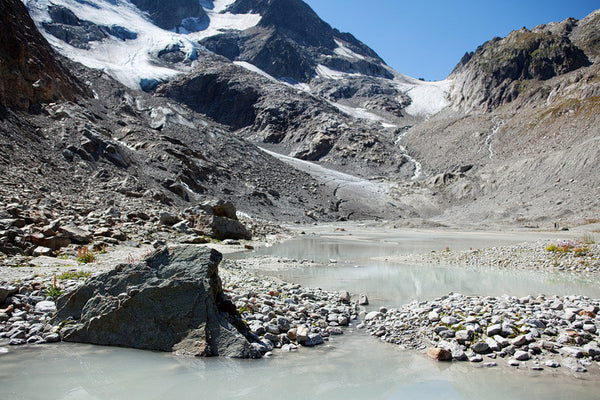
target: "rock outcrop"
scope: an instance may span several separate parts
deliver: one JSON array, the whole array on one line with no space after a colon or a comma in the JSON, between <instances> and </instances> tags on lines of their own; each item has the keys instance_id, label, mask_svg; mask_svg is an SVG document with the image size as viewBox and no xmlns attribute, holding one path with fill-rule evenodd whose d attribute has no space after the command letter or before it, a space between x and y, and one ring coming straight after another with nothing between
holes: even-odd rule
<instances>
[{"instance_id":1,"label":"rock outcrop","mask_svg":"<svg viewBox=\"0 0 600 400\"><path fill-rule=\"evenodd\" d=\"M414 168L406 167L407 160L387 134L382 131L379 123L360 120L350 117L328 102L306 93L284 85L213 56L207 56L198 61L197 67L192 73L174 80L157 88L157 93L185 104L189 107L237 130L240 135L254 142L261 142L282 153L306 160L324 162L351 173L364 176L381 175L406 177L411 176Z\"/></svg>"},{"instance_id":2,"label":"rock outcrop","mask_svg":"<svg viewBox=\"0 0 600 400\"><path fill-rule=\"evenodd\" d=\"M88 93L86 88L75 79L57 58L56 54L36 28L23 3L18 0L3 0L0 6L0 119L5 109L12 109L26 111L38 111L41 103L73 100L76 95Z\"/></svg>"},{"instance_id":3,"label":"rock outcrop","mask_svg":"<svg viewBox=\"0 0 600 400\"><path fill-rule=\"evenodd\" d=\"M77 342L175 352L182 354L198 356L221 356L241 358L260 357L234 325L241 326L239 316L223 292L218 274L218 265L222 257L217 251L197 246L183 246L175 248L158 250L142 262L117 266L114 270L89 279L85 285L57 300L58 312L52 321L65 324L62 333L65 341Z\"/></svg>"},{"instance_id":4,"label":"rock outcrop","mask_svg":"<svg viewBox=\"0 0 600 400\"><path fill-rule=\"evenodd\" d=\"M140 10L148 12L150 18L160 27L167 30L171 30L182 26L188 31L197 31L203 26L208 24L208 18L198 0L172 0L168 1L156 0L132 0L131 2L137 6Z\"/></svg>"},{"instance_id":5,"label":"rock outcrop","mask_svg":"<svg viewBox=\"0 0 600 400\"><path fill-rule=\"evenodd\" d=\"M196 228L202 231L207 235L218 240L233 239L244 239L249 240L252 238L252 234L238 219L235 207L230 201L208 201L198 207L203 210L203 213L193 215L192 219Z\"/></svg>"},{"instance_id":6,"label":"rock outcrop","mask_svg":"<svg viewBox=\"0 0 600 400\"><path fill-rule=\"evenodd\" d=\"M562 35L543 26L533 30L523 29L511 32L506 38L495 38L478 47L474 53L467 53L456 67L450 77L456 81L451 94L454 106L468 111L475 110L491 111L501 105L515 100L527 87L524 82L530 80L544 81L556 76L564 74L591 64L584 51L572 43L568 35L576 24L576 20L570 19L563 23Z\"/></svg>"}]
</instances>

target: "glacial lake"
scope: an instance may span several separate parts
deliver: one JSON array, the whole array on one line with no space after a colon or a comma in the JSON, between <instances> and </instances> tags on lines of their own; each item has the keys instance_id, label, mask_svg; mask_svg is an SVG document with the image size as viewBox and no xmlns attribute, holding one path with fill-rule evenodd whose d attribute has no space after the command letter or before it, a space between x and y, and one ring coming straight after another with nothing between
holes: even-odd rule
<instances>
[{"instance_id":1,"label":"glacial lake","mask_svg":"<svg viewBox=\"0 0 600 400\"><path fill-rule=\"evenodd\" d=\"M263 399L275 398L304 399L597 399L600 387L596 375L582 374L567 376L547 370L540 372L501 368L485 368L468 363L436 363L420 353L401 350L351 327L343 336L333 338L323 346L275 356L261 360L200 359L177 357L170 354L129 349L73 344L9 347L8 353L0 354L0 399ZM571 279L568 275L501 271L489 268L462 268L458 266L399 265L385 261L385 257L412 252L440 251L448 247L456 250L506 245L522 240L557 236L532 232L513 234L397 231L389 232L357 230L334 234L330 228L317 228L318 236L310 234L253 253L324 262L322 267L263 272L289 281L330 290L344 289L354 293L367 293L374 308L380 305L397 306L412 300L429 300L452 291L467 294L497 295L580 294L600 298L599 283Z\"/></svg>"}]
</instances>

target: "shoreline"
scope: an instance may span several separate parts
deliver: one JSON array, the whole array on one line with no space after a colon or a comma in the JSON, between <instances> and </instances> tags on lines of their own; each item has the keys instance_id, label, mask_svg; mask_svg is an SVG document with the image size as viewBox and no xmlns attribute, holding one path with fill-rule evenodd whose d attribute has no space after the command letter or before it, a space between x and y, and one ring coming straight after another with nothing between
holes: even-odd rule
<instances>
[{"instance_id":1,"label":"shoreline","mask_svg":"<svg viewBox=\"0 0 600 400\"><path fill-rule=\"evenodd\" d=\"M406 304L398 309L365 311L359 315L354 296L348 304L351 308L340 310L344 326L337 321L328 321L327 315L319 327L322 340L327 341L331 335L341 334L342 328L358 317L360 321L356 328L363 328L369 334L382 340L394 343L404 349L422 353L431 347L450 351L452 359L473 361L473 366L508 368L538 371L542 369L554 374L559 373L566 376L584 368L588 370L587 374L575 373L581 377L596 377L599 373L600 349L596 352L597 346L591 346L594 362L589 357L589 349L582 351L583 344L553 341L542 331L538 337L535 330L541 330L536 324L531 325L519 320L512 321L514 332L498 337L486 335L490 325L504 324L504 315L491 315L483 316L465 312L463 318L452 312L444 313L438 303L451 299L461 299L462 303L479 302L484 307L504 301L514 306L542 304L548 299L541 300L532 296L525 298L508 297L464 296L452 293L436 300ZM499 253L505 255L504 262L489 263L492 268L533 269L537 264L532 264L523 254L539 256L537 252L527 253L525 249L539 248L548 241L544 239L532 242L524 242L517 245L478 250L440 252L391 257L384 257L385 261L403 263L409 262L462 264L467 266L486 265L485 261L497 258ZM313 290L289 283L281 282L274 278L266 279L256 273L255 268L234 267L236 260L225 260L220 267L224 281L233 280L235 286L227 288L237 307L247 312L249 286L247 280L259 284L255 301L260 300L261 307L279 301L278 296L272 296L272 287L277 287L282 300L289 294L283 295L283 289L309 291ZM561 308L564 315L568 309L571 314L566 319L567 323L578 323L580 331L587 322L587 335L594 335L585 344L598 343L598 335L595 329L592 333L591 323L600 328L600 320L596 315L600 309L598 301L581 298L577 301L589 301L593 303L580 306L580 310L573 310L569 303ZM299 229L289 229L284 239L272 237L270 241L252 242L253 246L268 246L276 241L287 240L301 235L303 231L321 231L320 235L350 236L360 241L360 235L353 236L354 227L360 232L361 227L354 224L347 224L339 230L332 228L341 224L329 224L325 226L312 226ZM104 260L96 265L81 265L82 270L89 268L110 269L111 262L131 253L127 247L113 252L109 251ZM244 317L247 323L252 321L256 328L253 333L267 331L268 321L263 320L270 316L258 312L258 316L248 312ZM291 260L272 257L273 268L301 267L305 266L304 260ZM265 346L265 353L289 344L279 333L267 338L273 346ZM410 320L411 328L398 333L397 327L404 322L400 315L419 314L419 319ZM228 245L218 244L218 250L230 253L244 250L244 245ZM250 264L264 261L264 256L249 255L246 259ZM565 297L554 296L551 301L566 303L573 300ZM338 301L340 294L323 291L330 300ZM488 347L478 345L478 352L474 352L470 346L477 343L486 343ZM147 249L140 247L133 257L142 256ZM600 250L595 244L590 256L595 258ZM466 335L466 339L453 344L452 339ZM600 275L597 269L590 272L597 279ZM457 321L450 319L442 324L444 317L455 317ZM571 348L571 353L564 353L564 347ZM450 308L460 309L464 303ZM585 320L578 314L584 310ZM471 335L479 340L471 343ZM552 329L552 320L545 329ZM295 349L289 345L283 351ZM45 277L47 284L51 279L49 275ZM556 364L562 364L564 368L556 368ZM284 307L285 303L281 302L276 306ZM79 284L66 282L66 286ZM64 268L56 265L48 268ZM0 282L5 278L0 273ZM554 232L551 237L559 237ZM515 360L517 356L524 360ZM484 320L473 320L480 317ZM280 338L279 344L275 336ZM556 338L561 335L557 332Z\"/></svg>"}]
</instances>

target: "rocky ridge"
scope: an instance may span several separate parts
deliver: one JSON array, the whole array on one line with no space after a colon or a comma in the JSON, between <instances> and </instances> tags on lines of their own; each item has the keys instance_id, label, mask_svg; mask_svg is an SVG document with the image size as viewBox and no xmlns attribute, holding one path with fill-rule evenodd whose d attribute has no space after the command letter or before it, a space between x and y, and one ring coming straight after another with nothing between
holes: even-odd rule
<instances>
[{"instance_id":1,"label":"rocky ridge","mask_svg":"<svg viewBox=\"0 0 600 400\"><path fill-rule=\"evenodd\" d=\"M410 154L421 162L424 172L434 179L450 174L447 180L427 181L421 184L439 189L448 210L437 218L438 222L457 223L457 214L477 220L495 220L534 226L550 218L568 223L587 218L594 218L600 206L596 200L600 184L596 175L599 131L598 114L599 70L596 35L600 14L596 11L580 21L571 19L561 22L513 32L503 39L495 39L482 45L475 53L464 58L452 74L451 106L426 121L409 129L402 142ZM455 171L469 167L462 176Z\"/></svg>"},{"instance_id":2,"label":"rocky ridge","mask_svg":"<svg viewBox=\"0 0 600 400\"><path fill-rule=\"evenodd\" d=\"M292 88L287 87L243 68L214 58L207 57L199 61L196 71L157 88L157 93L168 97L235 129L239 135L267 147L300 159L315 161L364 176L384 174L390 177L408 178L414 175L415 164L399 152L392 135L380 130L380 124L359 121L346 115L329 103Z\"/></svg>"}]
</instances>

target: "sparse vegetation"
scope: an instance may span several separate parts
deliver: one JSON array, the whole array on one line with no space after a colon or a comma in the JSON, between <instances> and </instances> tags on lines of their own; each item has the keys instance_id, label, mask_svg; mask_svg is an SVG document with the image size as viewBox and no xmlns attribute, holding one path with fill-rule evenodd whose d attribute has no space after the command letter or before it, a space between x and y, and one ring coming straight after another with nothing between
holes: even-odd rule
<instances>
[{"instance_id":1,"label":"sparse vegetation","mask_svg":"<svg viewBox=\"0 0 600 400\"><path fill-rule=\"evenodd\" d=\"M60 296L63 292L63 291L59 286L51 285L47 288L47 295L53 298L56 298Z\"/></svg>"},{"instance_id":2,"label":"sparse vegetation","mask_svg":"<svg viewBox=\"0 0 600 400\"><path fill-rule=\"evenodd\" d=\"M96 256L88 247L84 246L83 246L78 249L76 258L79 264L84 264L95 262Z\"/></svg>"},{"instance_id":3,"label":"sparse vegetation","mask_svg":"<svg viewBox=\"0 0 600 400\"><path fill-rule=\"evenodd\" d=\"M74 279L72 280L81 279L86 279L91 276L91 272L87 271L69 271L63 273L57 277L57 279L61 280Z\"/></svg>"},{"instance_id":4,"label":"sparse vegetation","mask_svg":"<svg viewBox=\"0 0 600 400\"><path fill-rule=\"evenodd\" d=\"M594 243L587 243L584 239L581 243L577 242L567 241L560 242L557 244L552 243L546 247L546 251L555 253L560 254L564 254L573 253L574 256L579 257L585 256L589 254L590 250L589 245Z\"/></svg>"},{"instance_id":5,"label":"sparse vegetation","mask_svg":"<svg viewBox=\"0 0 600 400\"><path fill-rule=\"evenodd\" d=\"M592 245L596 243L594 236L590 233L585 232L582 240L584 244L588 245Z\"/></svg>"}]
</instances>

